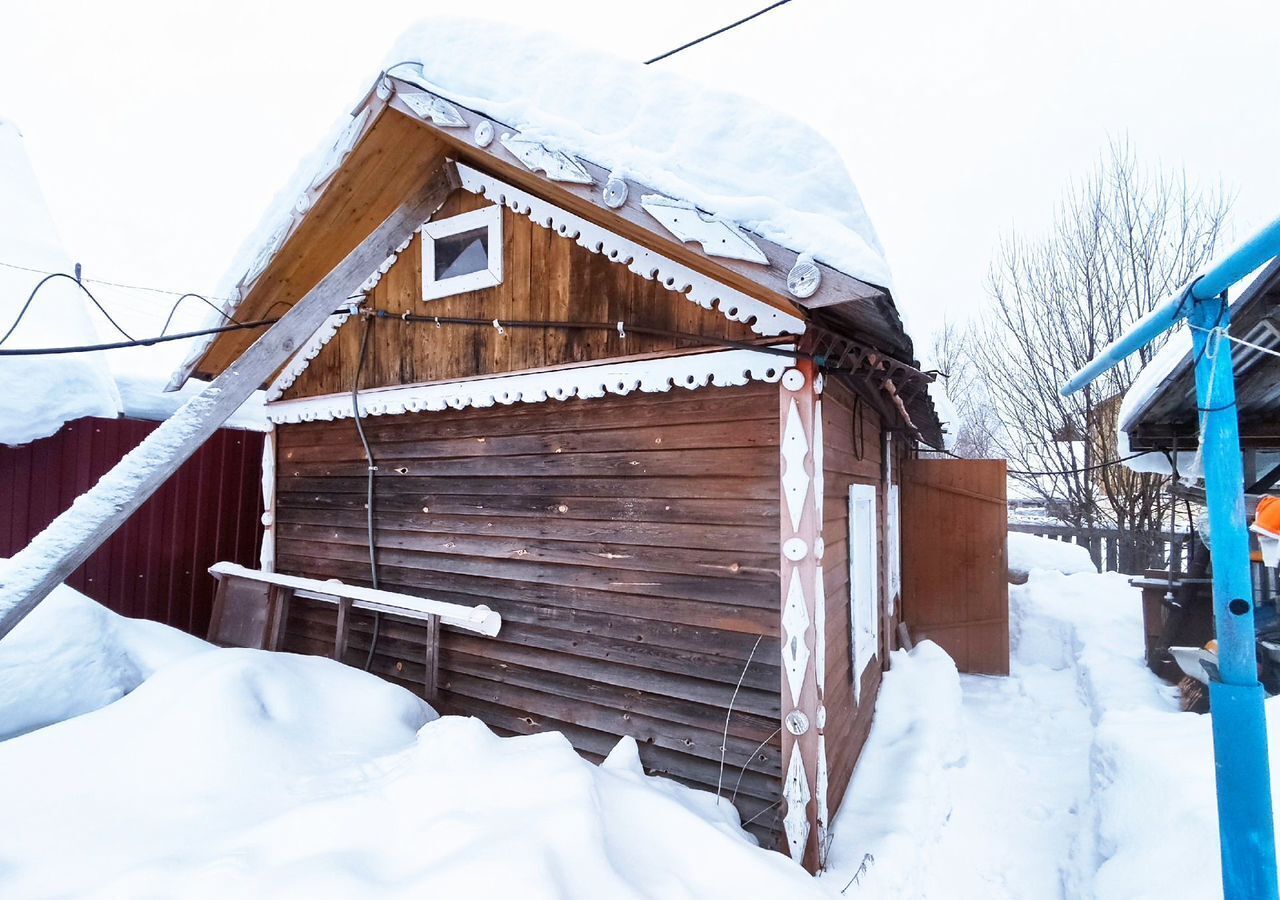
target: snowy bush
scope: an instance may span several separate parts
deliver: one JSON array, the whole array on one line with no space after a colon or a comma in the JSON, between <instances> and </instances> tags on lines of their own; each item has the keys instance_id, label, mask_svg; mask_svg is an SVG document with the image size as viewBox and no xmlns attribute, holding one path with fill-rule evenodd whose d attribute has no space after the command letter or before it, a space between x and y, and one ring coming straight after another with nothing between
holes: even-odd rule
<instances>
[{"instance_id":1,"label":"snowy bush","mask_svg":"<svg viewBox=\"0 0 1280 900\"><path fill-rule=\"evenodd\" d=\"M1053 571L1065 574L1096 573L1097 569L1085 547L1075 544L1018 532L1008 532L1008 566L1011 582L1025 583L1030 573L1036 571Z\"/></svg>"}]
</instances>

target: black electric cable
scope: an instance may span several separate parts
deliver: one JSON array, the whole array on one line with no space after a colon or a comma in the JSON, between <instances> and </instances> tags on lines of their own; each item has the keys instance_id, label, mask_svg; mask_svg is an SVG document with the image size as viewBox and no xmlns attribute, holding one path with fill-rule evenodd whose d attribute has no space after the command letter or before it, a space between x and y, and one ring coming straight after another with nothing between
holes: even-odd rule
<instances>
[{"instance_id":1,"label":"black electric cable","mask_svg":"<svg viewBox=\"0 0 1280 900\"><path fill-rule=\"evenodd\" d=\"M770 5L722 27L645 61L646 66L670 57L678 53L735 28L790 2L790 0L779 0Z\"/></svg>"},{"instance_id":2,"label":"black electric cable","mask_svg":"<svg viewBox=\"0 0 1280 900\"><path fill-rule=\"evenodd\" d=\"M379 587L374 526L375 510L375 489L374 480L377 466L363 427L358 403L360 381L367 352L368 339L375 318L366 316L351 393L353 420L366 457L367 469L367 538L372 586L376 591ZM364 670L368 672L371 667L379 637L381 613L374 609L372 633Z\"/></svg>"},{"instance_id":3,"label":"black electric cable","mask_svg":"<svg viewBox=\"0 0 1280 900\"><path fill-rule=\"evenodd\" d=\"M165 335L180 304L188 298L199 299L229 322L236 324L242 324L235 317L202 295L192 292L187 292L178 297L170 309L160 333L160 337Z\"/></svg>"},{"instance_id":4,"label":"black electric cable","mask_svg":"<svg viewBox=\"0 0 1280 900\"><path fill-rule=\"evenodd\" d=\"M555 328L606 331L615 332L624 337L628 334L662 337L749 351L789 358L799 358L813 361L821 368L828 368L829 360L827 356L714 336L627 324L626 322L582 322L486 319L482 318L435 316L405 313L400 314L379 310L369 314L382 318L423 324L458 325L485 327L548 329Z\"/></svg>"},{"instance_id":5,"label":"black electric cable","mask_svg":"<svg viewBox=\"0 0 1280 900\"><path fill-rule=\"evenodd\" d=\"M0 339L0 345L4 344L17 328L22 321L42 287L49 282L59 278L67 279L77 286L90 300L107 319L116 330L128 340L135 340L115 320L106 309L80 280L66 273L56 272L45 276L35 285L12 324Z\"/></svg>"},{"instance_id":6,"label":"black electric cable","mask_svg":"<svg viewBox=\"0 0 1280 900\"><path fill-rule=\"evenodd\" d=\"M1126 456L1081 468L1049 471L1027 471L1008 469L1006 474L1027 477L1065 476L1088 473L1094 471L1111 467L1147 454L1152 451L1141 451ZM937 452L956 459L967 459L946 449L936 449L929 452Z\"/></svg>"},{"instance_id":7,"label":"black electric cable","mask_svg":"<svg viewBox=\"0 0 1280 900\"><path fill-rule=\"evenodd\" d=\"M81 353L147 346L205 336L264 327L277 323L278 318L270 318L168 335L99 344L32 348L0 349L0 357L9 356L37 356Z\"/></svg>"}]
</instances>

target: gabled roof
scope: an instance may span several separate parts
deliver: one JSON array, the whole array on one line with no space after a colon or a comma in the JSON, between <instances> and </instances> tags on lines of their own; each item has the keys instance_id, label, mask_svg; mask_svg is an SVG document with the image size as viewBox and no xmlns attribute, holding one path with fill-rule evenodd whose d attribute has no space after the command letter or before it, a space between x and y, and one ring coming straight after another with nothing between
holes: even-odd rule
<instances>
[{"instance_id":1,"label":"gabled roof","mask_svg":"<svg viewBox=\"0 0 1280 900\"><path fill-rule=\"evenodd\" d=\"M398 60L379 76L327 150L307 162L233 270L230 307L244 320L278 316L345 255L417 184L445 159L487 174L701 276L791 316L798 315L910 364L913 348L885 286L889 280L877 239L839 155L810 129L773 110L647 68L584 50L556 38L505 29L488 23L448 22L420 26L401 40ZM251 332L232 332L201 346L174 379L219 373L254 339Z\"/></svg>"}]
</instances>

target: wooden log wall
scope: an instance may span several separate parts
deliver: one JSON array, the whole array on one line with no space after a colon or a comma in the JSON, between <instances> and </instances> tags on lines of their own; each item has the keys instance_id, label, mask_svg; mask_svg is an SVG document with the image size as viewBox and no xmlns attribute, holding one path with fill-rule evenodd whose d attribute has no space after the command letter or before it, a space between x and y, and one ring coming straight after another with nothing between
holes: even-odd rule
<instances>
[{"instance_id":1,"label":"wooden log wall","mask_svg":"<svg viewBox=\"0 0 1280 900\"><path fill-rule=\"evenodd\" d=\"M824 542L823 574L826 597L826 732L829 787L828 804L834 815L838 809L869 731L892 623L881 617L881 653L863 671L859 706L854 699L850 610L849 553L849 487L853 484L872 484L877 486L877 509L880 521L879 572L887 570L883 524L886 499L882 476L882 435L879 415L834 377L827 381L822 404L824 443ZM882 577L881 610L884 605Z\"/></svg>"},{"instance_id":2,"label":"wooden log wall","mask_svg":"<svg viewBox=\"0 0 1280 900\"><path fill-rule=\"evenodd\" d=\"M459 603L490 605L504 617L502 632L495 640L442 628L438 703L444 712L476 715L503 735L561 730L584 756L597 761L625 734L636 737L647 770L730 796L766 846L777 846L781 822L779 584L778 385L756 385L370 418L364 423L378 461L376 529L382 587ZM365 462L351 420L282 426L278 430L277 569L291 574L369 584L365 526ZM422 692L422 626L384 617L371 670ZM299 600L292 603L284 649L321 655L333 651L334 607ZM353 615L347 663L363 666L369 649L371 620ZM721 773L721 743L727 717L728 739ZM743 683L729 716L729 703L740 678Z\"/></svg>"},{"instance_id":3,"label":"wooden log wall","mask_svg":"<svg viewBox=\"0 0 1280 900\"><path fill-rule=\"evenodd\" d=\"M422 238L418 235L378 284L366 304L371 308L390 312L494 320L614 322L742 340L755 339L749 327L708 310L606 258L503 207L504 280L500 285L427 302L422 299ZM384 319L375 321L366 354L362 388L432 382L688 348L694 345L672 339L631 333L624 338L615 331L509 329L504 336L491 326L435 326ZM352 388L364 324L356 318L346 323L284 395L285 399L345 392ZM435 216L434 221L491 205L484 198L459 189Z\"/></svg>"}]
</instances>

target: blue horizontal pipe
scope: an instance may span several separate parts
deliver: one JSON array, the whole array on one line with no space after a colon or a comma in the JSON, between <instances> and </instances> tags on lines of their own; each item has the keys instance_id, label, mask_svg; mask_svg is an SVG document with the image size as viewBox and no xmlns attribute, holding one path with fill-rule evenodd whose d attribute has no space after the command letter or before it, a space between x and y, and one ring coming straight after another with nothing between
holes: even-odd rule
<instances>
[{"instance_id":1,"label":"blue horizontal pipe","mask_svg":"<svg viewBox=\"0 0 1280 900\"><path fill-rule=\"evenodd\" d=\"M1153 310L1137 322L1122 336L1101 350L1061 388L1061 396L1069 396L1084 387L1165 332L1188 314L1192 305L1187 300L1208 300L1220 295L1253 271L1280 254L1280 218L1277 218L1241 244L1188 285L1182 287L1159 303Z\"/></svg>"}]
</instances>

